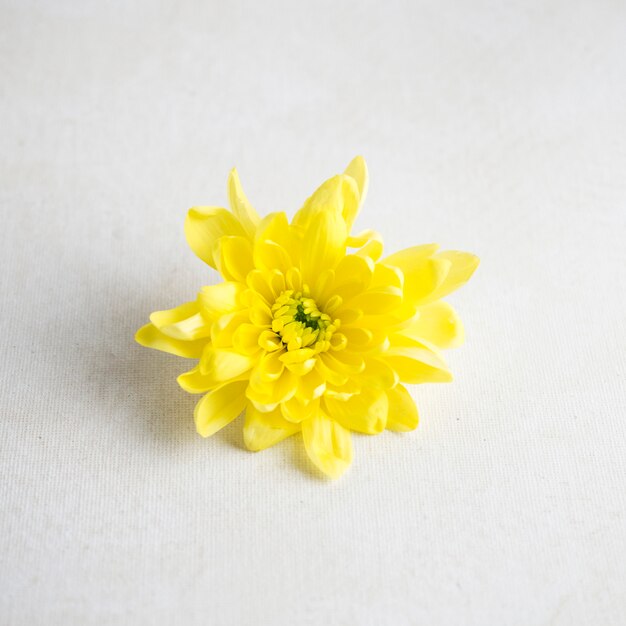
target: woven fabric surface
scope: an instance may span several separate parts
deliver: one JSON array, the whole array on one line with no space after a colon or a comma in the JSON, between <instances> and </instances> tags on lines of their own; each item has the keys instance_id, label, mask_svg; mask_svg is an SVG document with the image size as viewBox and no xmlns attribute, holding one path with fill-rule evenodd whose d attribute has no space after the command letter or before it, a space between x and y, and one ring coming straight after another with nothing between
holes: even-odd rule
<instances>
[{"instance_id":1,"label":"woven fabric surface","mask_svg":"<svg viewBox=\"0 0 626 626\"><path fill-rule=\"evenodd\" d=\"M0 623L9 625L144 624L391 626L414 625L619 625L626 614L626 253L626 9L614 1L492 2L434 1L404 2L36 2L0 1L0 256L2 295L0 306ZM227 172L236 165L248 196L261 213L282 209L292 215L319 183L340 170L357 154L364 154L370 169L370 193L355 226L379 230L389 252L431 241L478 254L483 262L471 282L450 298L466 324L467 344L447 354L456 379L453 384L412 387L422 421L415 433L355 437L355 462L339 482L323 480L310 466L298 436L257 455L244 450L239 421L207 441L194 433L194 400L175 384L187 361L136 346L132 336L151 312L191 300L200 286L219 280L186 246L182 227L186 209L195 204L225 205Z\"/></svg>"}]
</instances>

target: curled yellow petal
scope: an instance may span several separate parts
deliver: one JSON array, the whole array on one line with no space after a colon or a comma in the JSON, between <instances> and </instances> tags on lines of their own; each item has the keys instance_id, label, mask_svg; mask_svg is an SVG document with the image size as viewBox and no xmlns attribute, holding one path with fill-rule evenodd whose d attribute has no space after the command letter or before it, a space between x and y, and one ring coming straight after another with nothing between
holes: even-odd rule
<instances>
[{"instance_id":1,"label":"curled yellow petal","mask_svg":"<svg viewBox=\"0 0 626 626\"><path fill-rule=\"evenodd\" d=\"M198 296L198 303L203 313L211 318L217 318L224 314L233 312L243 307L240 300L242 294L245 288L241 283L235 282L223 282L219 284L202 287Z\"/></svg>"},{"instance_id":2,"label":"curled yellow petal","mask_svg":"<svg viewBox=\"0 0 626 626\"><path fill-rule=\"evenodd\" d=\"M214 322L211 326L211 339L213 347L218 348L227 348L234 347L237 352L244 352L248 356L254 354L256 350L247 352L240 350L234 346L234 334L242 325L246 323L249 318L247 311L237 311L223 315Z\"/></svg>"},{"instance_id":3,"label":"curled yellow petal","mask_svg":"<svg viewBox=\"0 0 626 626\"><path fill-rule=\"evenodd\" d=\"M321 212L329 210L341 217L347 230L346 217L354 219L358 211L359 203L359 193L357 183L351 176L337 175L326 181L317 189L296 214L292 223L302 232L309 229L316 215Z\"/></svg>"},{"instance_id":4,"label":"curled yellow petal","mask_svg":"<svg viewBox=\"0 0 626 626\"><path fill-rule=\"evenodd\" d=\"M204 437L209 437L235 419L244 409L246 402L244 393L248 382L238 381L222 385L205 395L197 404L194 411L194 416L197 432Z\"/></svg>"},{"instance_id":5,"label":"curled yellow petal","mask_svg":"<svg viewBox=\"0 0 626 626\"><path fill-rule=\"evenodd\" d=\"M216 383L214 377L202 374L199 367L197 366L194 368L178 376L177 381L181 388L191 394L204 393L215 387Z\"/></svg>"},{"instance_id":6,"label":"curled yellow petal","mask_svg":"<svg viewBox=\"0 0 626 626\"><path fill-rule=\"evenodd\" d=\"M340 423L345 428L367 434L378 434L384 430L387 422L388 404L387 394L381 389L370 387L366 387L359 393L352 396L346 400L340 400L328 397L324 398L325 407L329 416Z\"/></svg>"},{"instance_id":7,"label":"curled yellow petal","mask_svg":"<svg viewBox=\"0 0 626 626\"><path fill-rule=\"evenodd\" d=\"M251 356L242 354L232 349L215 348L211 346L207 346L202 355L200 362L200 369L203 374L208 375L212 375L216 381L225 381L239 376L251 369L255 361Z\"/></svg>"},{"instance_id":8,"label":"curled yellow petal","mask_svg":"<svg viewBox=\"0 0 626 626\"><path fill-rule=\"evenodd\" d=\"M334 420L330 418L320 411L314 417L302 422L302 434L305 448L310 459L323 473L333 478L338 478L348 469L352 460L352 445L350 432Z\"/></svg>"},{"instance_id":9,"label":"curled yellow petal","mask_svg":"<svg viewBox=\"0 0 626 626\"><path fill-rule=\"evenodd\" d=\"M448 262L450 265L445 278L439 286L434 295L433 299L437 299L442 298L464 285L471 277L477 268L480 261L478 257L470 253L455 251L446 251L437 254L435 258L441 260Z\"/></svg>"},{"instance_id":10,"label":"curled yellow petal","mask_svg":"<svg viewBox=\"0 0 626 626\"><path fill-rule=\"evenodd\" d=\"M458 347L463 343L464 335L462 322L454 309L447 303L439 300L419 307L416 319L408 326L401 331L402 335L419 340L426 340L441 349Z\"/></svg>"},{"instance_id":11,"label":"curled yellow petal","mask_svg":"<svg viewBox=\"0 0 626 626\"><path fill-rule=\"evenodd\" d=\"M416 384L430 382L451 382L453 377L441 355L424 345L415 344L411 346L392 346L382 357L385 362L393 368L402 382Z\"/></svg>"},{"instance_id":12,"label":"curled yellow petal","mask_svg":"<svg viewBox=\"0 0 626 626\"><path fill-rule=\"evenodd\" d=\"M172 338L187 341L192 341L210 336L210 325L200 312L197 302L189 302L169 310L159 311L155 312L150 315L150 320L155 327L162 333Z\"/></svg>"},{"instance_id":13,"label":"curled yellow petal","mask_svg":"<svg viewBox=\"0 0 626 626\"><path fill-rule=\"evenodd\" d=\"M193 302L188 302L171 309L153 312L150 316L150 320L156 328L161 329L186 319L194 315L200 310L197 302Z\"/></svg>"},{"instance_id":14,"label":"curled yellow petal","mask_svg":"<svg viewBox=\"0 0 626 626\"><path fill-rule=\"evenodd\" d=\"M247 448L252 451L259 451L272 446L299 431L300 426L283 418L280 407L270 412L260 412L253 405L249 404L246 411L243 435L244 435L244 442Z\"/></svg>"},{"instance_id":15,"label":"curled yellow petal","mask_svg":"<svg viewBox=\"0 0 626 626\"><path fill-rule=\"evenodd\" d=\"M365 160L362 156L357 156L349 164L344 173L352 178L356 183L359 195L359 199L357 207L351 211L344 209L344 217L349 230L350 230L366 197L368 189L368 184L369 180L367 166Z\"/></svg>"},{"instance_id":16,"label":"curled yellow petal","mask_svg":"<svg viewBox=\"0 0 626 626\"><path fill-rule=\"evenodd\" d=\"M254 269L252 246L251 242L247 238L239 236L225 236L219 239L219 253L217 257L217 268L225 279L244 283L249 272Z\"/></svg>"},{"instance_id":17,"label":"curled yellow petal","mask_svg":"<svg viewBox=\"0 0 626 626\"><path fill-rule=\"evenodd\" d=\"M348 247L354 248L358 248L354 255L370 258L373 262L379 260L383 253L384 247L383 240L379 233L370 229L368 229L348 238L347 243Z\"/></svg>"},{"instance_id":18,"label":"curled yellow petal","mask_svg":"<svg viewBox=\"0 0 626 626\"><path fill-rule=\"evenodd\" d=\"M187 358L200 358L204 349L208 342L206 338L190 341L173 338L159 331L151 322L140 328L135 335L135 339L140 345Z\"/></svg>"},{"instance_id":19,"label":"curled yellow petal","mask_svg":"<svg viewBox=\"0 0 626 626\"><path fill-rule=\"evenodd\" d=\"M241 185L237 171L234 167L230 173L228 181L228 196L231 209L233 213L239 221L249 237L253 237L257 226L260 220L259 215L250 203Z\"/></svg>"},{"instance_id":20,"label":"curled yellow petal","mask_svg":"<svg viewBox=\"0 0 626 626\"><path fill-rule=\"evenodd\" d=\"M263 332L261 328L252 324L246 323L241 323L236 329L232 336L232 343L234 348L239 352L248 355L253 355L257 353L261 347L260 342L260 338Z\"/></svg>"},{"instance_id":21,"label":"curled yellow petal","mask_svg":"<svg viewBox=\"0 0 626 626\"><path fill-rule=\"evenodd\" d=\"M415 429L418 425L419 419L417 408L413 399L406 388L402 385L398 385L392 389L387 390L388 406L387 429L402 432L407 432Z\"/></svg>"},{"instance_id":22,"label":"curled yellow petal","mask_svg":"<svg viewBox=\"0 0 626 626\"><path fill-rule=\"evenodd\" d=\"M214 207L194 207L188 211L184 228L188 244L196 255L212 267L216 268L214 255L218 241L222 236L246 236L245 231L237 218L224 208Z\"/></svg>"},{"instance_id":23,"label":"curled yellow petal","mask_svg":"<svg viewBox=\"0 0 626 626\"><path fill-rule=\"evenodd\" d=\"M298 424L303 421L312 417L318 412L320 400L316 399L309 401L302 401L296 396L295 396L285 402L281 403L280 407L284 418L289 421Z\"/></svg>"}]
</instances>

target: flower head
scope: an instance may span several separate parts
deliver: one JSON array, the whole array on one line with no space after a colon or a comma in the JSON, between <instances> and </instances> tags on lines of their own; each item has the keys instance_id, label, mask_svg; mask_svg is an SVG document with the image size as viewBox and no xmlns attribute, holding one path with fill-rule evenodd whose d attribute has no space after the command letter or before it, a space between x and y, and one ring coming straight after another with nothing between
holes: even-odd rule
<instances>
[{"instance_id":1,"label":"flower head","mask_svg":"<svg viewBox=\"0 0 626 626\"><path fill-rule=\"evenodd\" d=\"M452 378L440 350L457 346L463 341L463 327L453 308L440 299L467 282L479 263L476 256L462 252L438 252L435 244L412 247L383 258L382 238L371 229L353 235L350 230L366 195L368 179L365 161L357 156L343 173L328 180L307 200L291 222L282 211L260 218L245 196L235 169L229 174L228 193L231 209L201 206L190 209L184 226L187 240L194 253L223 276L224 283L202 287L196 299L170 310L155 312L135 336L139 344L200 361L177 379L183 390L203 395L195 409L196 430L204 437L214 434L245 410L244 441L249 450L262 450L300 431L310 460L324 473L335 478L344 472L352 460L351 431L375 435L386 429L408 432L418 425L418 412L404 383L447 382Z\"/></svg>"}]
</instances>

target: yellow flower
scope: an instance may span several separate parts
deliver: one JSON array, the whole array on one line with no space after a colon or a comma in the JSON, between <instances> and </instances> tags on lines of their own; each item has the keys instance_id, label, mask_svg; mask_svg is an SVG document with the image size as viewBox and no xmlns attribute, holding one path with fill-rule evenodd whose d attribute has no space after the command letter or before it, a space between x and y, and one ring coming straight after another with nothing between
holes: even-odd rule
<instances>
[{"instance_id":1,"label":"yellow flower","mask_svg":"<svg viewBox=\"0 0 626 626\"><path fill-rule=\"evenodd\" d=\"M190 209L184 226L187 240L194 253L223 276L224 283L202 287L196 299L171 310L155 312L135 336L139 344L199 361L197 365L177 379L183 390L204 395L195 407L195 423L199 434L207 438L245 411L244 440L249 450L262 450L300 431L310 460L325 474L336 478L346 470L352 459L351 431L376 435L384 430L409 431L418 425L418 412L404 383L446 382L453 379L440 351L463 343L463 327L453 308L440 299L467 282L479 263L476 256L462 252L438 252L434 243L409 248L382 259L383 246L380 236L370 229L352 236L351 228L366 195L368 178L365 161L357 156L343 173L328 180L307 200L290 223L284 212L272 213L261 219L244 194L235 169L227 180L230 209L203 206Z\"/></svg>"}]
</instances>

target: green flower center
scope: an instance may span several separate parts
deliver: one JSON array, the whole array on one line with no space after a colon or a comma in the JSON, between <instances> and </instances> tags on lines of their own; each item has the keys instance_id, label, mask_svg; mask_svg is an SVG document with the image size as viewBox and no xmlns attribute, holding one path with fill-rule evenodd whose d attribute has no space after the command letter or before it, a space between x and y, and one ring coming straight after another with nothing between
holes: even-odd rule
<instances>
[{"instance_id":1,"label":"green flower center","mask_svg":"<svg viewBox=\"0 0 626 626\"><path fill-rule=\"evenodd\" d=\"M307 292L295 292L291 290L286 290L278 297L271 309L273 316L272 329L280 336L281 340L288 350L292 350L309 347L318 352L326 351L330 346L330 338L339 325L338 320L333 321L330 316L320 311L314 301Z\"/></svg>"}]
</instances>

